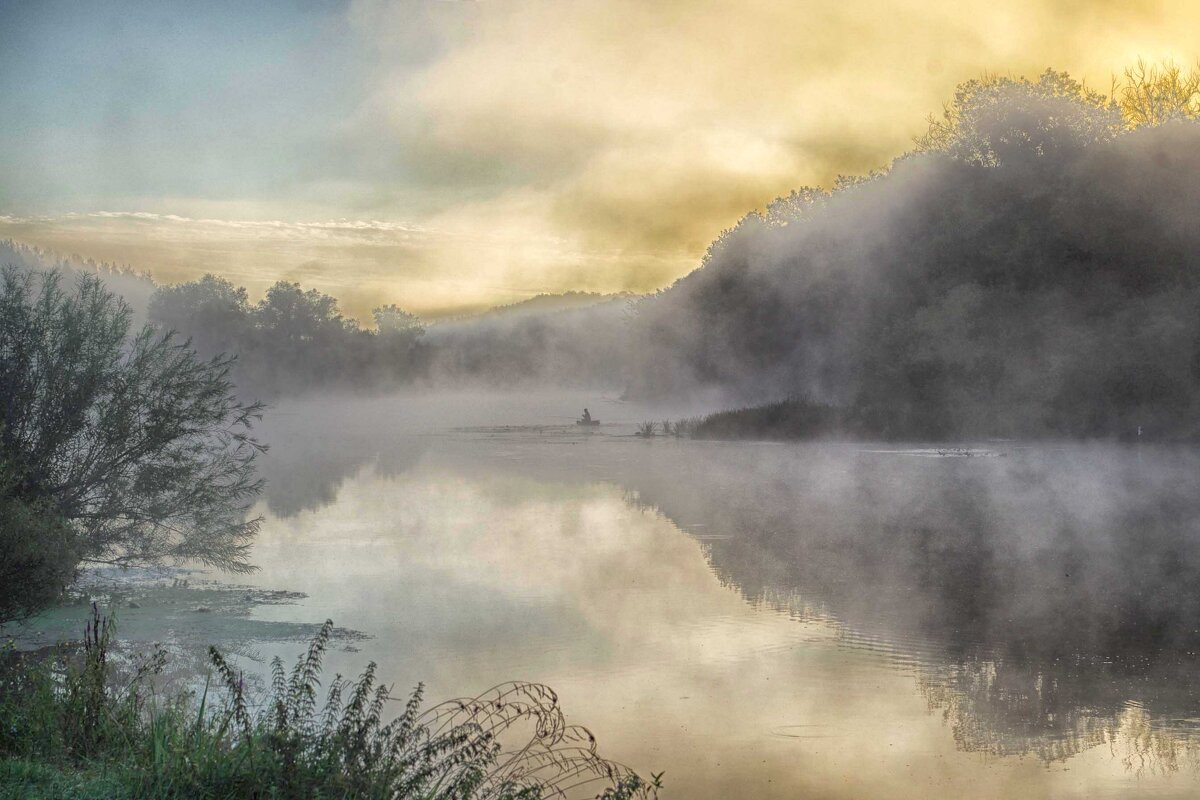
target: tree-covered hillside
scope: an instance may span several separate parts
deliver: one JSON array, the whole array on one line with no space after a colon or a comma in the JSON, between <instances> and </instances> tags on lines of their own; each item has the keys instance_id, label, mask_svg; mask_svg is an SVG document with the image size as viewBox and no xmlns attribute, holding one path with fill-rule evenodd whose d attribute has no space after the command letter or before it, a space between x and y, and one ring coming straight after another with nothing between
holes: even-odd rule
<instances>
[{"instance_id":1,"label":"tree-covered hillside","mask_svg":"<svg viewBox=\"0 0 1200 800\"><path fill-rule=\"evenodd\" d=\"M631 385L638 394L671 394L699 385L723 386L739 399L757 401L800 393L842 407L849 434L895 437L1046 436L1190 436L1200 432L1200 95L1196 74L1142 67L1130 71L1109 97L1092 91L1060 73L1048 72L1035 81L994 78L966 83L914 152L868 178L841 180L833 190L803 189L746 218L714 242L699 269L642 306L634 336L642 345Z\"/></svg>"}]
</instances>

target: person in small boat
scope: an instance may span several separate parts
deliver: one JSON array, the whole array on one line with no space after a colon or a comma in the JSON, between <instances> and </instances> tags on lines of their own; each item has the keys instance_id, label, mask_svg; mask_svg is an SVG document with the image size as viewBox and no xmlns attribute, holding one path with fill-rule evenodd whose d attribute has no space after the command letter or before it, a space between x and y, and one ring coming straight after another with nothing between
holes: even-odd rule
<instances>
[{"instance_id":1,"label":"person in small boat","mask_svg":"<svg viewBox=\"0 0 1200 800\"><path fill-rule=\"evenodd\" d=\"M591 423L591 416L589 410L585 407L583 411L583 415L582 416L581 421L585 423Z\"/></svg>"}]
</instances>

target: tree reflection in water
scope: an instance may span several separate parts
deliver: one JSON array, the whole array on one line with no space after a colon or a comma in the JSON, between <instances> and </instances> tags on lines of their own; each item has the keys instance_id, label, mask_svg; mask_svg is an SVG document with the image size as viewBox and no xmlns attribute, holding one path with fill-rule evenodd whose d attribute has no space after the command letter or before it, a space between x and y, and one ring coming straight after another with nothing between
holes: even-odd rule
<instances>
[{"instance_id":1,"label":"tree reflection in water","mask_svg":"<svg viewBox=\"0 0 1200 800\"><path fill-rule=\"evenodd\" d=\"M749 599L809 619L833 620L847 647L870 648L913 674L931 709L942 713L960 749L997 756L1030 756L1052 763L1104 746L1134 774L1200 769L1200 698L1195 690L1200 666L1200 453L1189 448L1143 448L1109 445L1001 449L1004 457L927 457L896 448L817 444L778 446L667 441L634 450L625 442L595 436L576 447L551 446L546 437L503 437L500 447L470 436L423 439L383 436L375 429L346 446L274 452L279 468L267 490L272 507L285 516L330 501L344 478L367 466L397 475L414 464L448 464L463 475L501 471L552 484L603 481L620 486L629 504L655 510L701 541L715 575Z\"/></svg>"},{"instance_id":2,"label":"tree reflection in water","mask_svg":"<svg viewBox=\"0 0 1200 800\"><path fill-rule=\"evenodd\" d=\"M837 619L850 645L882 649L915 674L931 709L942 711L960 749L1000 756L1031 755L1048 762L1063 761L1091 747L1107 746L1135 773L1200 769L1200 701L1194 689L1200 666L1200 467L1191 451L1166 449L1147 454L1125 447L1084 447L1055 451L1027 451L1002 459L923 458L812 449L760 452L757 466L738 453L721 452L726 469L675 467L672 482L649 476L636 490L637 501L682 522L703 519L709 561L722 580L737 587L752 601Z\"/></svg>"}]
</instances>

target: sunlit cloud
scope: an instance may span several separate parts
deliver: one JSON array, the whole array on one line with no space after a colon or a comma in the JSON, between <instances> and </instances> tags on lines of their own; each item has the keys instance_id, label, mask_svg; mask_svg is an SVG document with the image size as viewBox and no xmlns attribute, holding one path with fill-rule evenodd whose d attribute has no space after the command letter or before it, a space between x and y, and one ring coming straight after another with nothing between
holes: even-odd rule
<instances>
[{"instance_id":1,"label":"sunlit cloud","mask_svg":"<svg viewBox=\"0 0 1200 800\"><path fill-rule=\"evenodd\" d=\"M1200 7L1186 3L917 2L778 3L765 0L514 0L471 2L361 0L302 17L256 56L214 24L205 39L176 43L171 28L153 29L132 44L136 58L80 57L76 77L48 56L57 50L105 53L122 42L83 26L62 42L35 10L7 11L23 51L46 50L32 65L0 55L0 73L11 73L13 104L1 107L0 142L10 154L0 172L0 236L127 263L172 281L220 271L258 291L276 279L298 276L342 297L354 314L381 300L431 314L473 309L538 293L569 290L644 291L662 287L695 267L708 242L742 215L797 187L884 167L907 147L960 81L988 72L1033 73L1062 68L1105 90L1112 74L1139 57L1191 62L1200 51ZM274 12L236 21L264 36L287 16ZM51 132L21 122L40 115L56 124ZM99 59L107 69L83 69Z\"/></svg>"},{"instance_id":2,"label":"sunlit cloud","mask_svg":"<svg viewBox=\"0 0 1200 800\"><path fill-rule=\"evenodd\" d=\"M367 319L371 308L394 301L429 317L480 309L499 302L511 302L538 292L540 287L505 278L502 266L520 256L523 272L538 260L550 266L568 254L563 242L527 229L513 231L499 226L475 230L363 220L301 222L188 218L169 214L100 211L83 214L28 216L0 215L0 237L31 242L64 254L78 254L110 263L153 266L152 277L165 283L189 280L211 271L248 287L253 298L259 296L276 280L296 281L339 297L346 313ZM496 258L481 265L471 258L485 252L496 253Z\"/></svg>"}]
</instances>

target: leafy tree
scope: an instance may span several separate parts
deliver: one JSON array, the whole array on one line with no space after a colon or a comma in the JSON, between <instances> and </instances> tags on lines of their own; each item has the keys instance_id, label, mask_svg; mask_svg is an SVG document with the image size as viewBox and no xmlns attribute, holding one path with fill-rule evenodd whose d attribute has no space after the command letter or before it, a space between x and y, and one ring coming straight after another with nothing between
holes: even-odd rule
<instances>
[{"instance_id":1,"label":"leafy tree","mask_svg":"<svg viewBox=\"0 0 1200 800\"><path fill-rule=\"evenodd\" d=\"M930 117L928 133L917 139L918 150L941 152L971 164L993 166L1048 155L1060 150L1110 140L1124 127L1120 112L1104 94L1090 89L1065 73L1047 70L1037 80L992 76L959 85L953 100L945 106L941 119Z\"/></svg>"},{"instance_id":2,"label":"leafy tree","mask_svg":"<svg viewBox=\"0 0 1200 800\"><path fill-rule=\"evenodd\" d=\"M269 288L264 298L255 309L256 320L264 336L284 342L293 347L303 344L319 343L336 337L346 329L346 321L338 309L336 299L315 289L303 290L298 283L280 281Z\"/></svg>"},{"instance_id":3,"label":"leafy tree","mask_svg":"<svg viewBox=\"0 0 1200 800\"><path fill-rule=\"evenodd\" d=\"M20 480L8 464L0 464L0 621L19 618L36 611L54 600L75 577L79 559L78 540L69 523L47 501L20 496L15 490Z\"/></svg>"},{"instance_id":4,"label":"leafy tree","mask_svg":"<svg viewBox=\"0 0 1200 800\"><path fill-rule=\"evenodd\" d=\"M346 319L339 311L336 299L315 289L304 290L298 283L280 281L270 287L253 311L256 333L252 346L254 366L270 379L271 389L296 392L322 385L338 385L355 376L368 371L364 366L366 349L355 342L361 332L354 320Z\"/></svg>"},{"instance_id":5,"label":"leafy tree","mask_svg":"<svg viewBox=\"0 0 1200 800\"><path fill-rule=\"evenodd\" d=\"M6 502L51 510L71 525L73 554L81 561L125 566L191 560L237 571L250 570L245 556L260 522L245 515L260 487L253 461L263 447L249 434L252 423L262 414L260 404L245 405L235 399L228 375L233 360L223 356L203 361L188 347L148 326L130 336L130 308L104 289L98 277L80 276L69 291L58 273L26 274L10 267L0 277L0 459L13 475L2 487ZM64 547L63 543L50 537L44 543L47 553Z\"/></svg>"},{"instance_id":6,"label":"leafy tree","mask_svg":"<svg viewBox=\"0 0 1200 800\"><path fill-rule=\"evenodd\" d=\"M206 356L237 354L236 381L241 390L277 395L348 386L366 388L394 385L415 375L420 366L418 343L425 331L418 318L393 304L374 309L375 330L366 330L340 312L336 298L285 280L275 283L258 304L249 305L246 290L222 278L208 275L197 281L159 289L150 302L150 320L162 330L176 330L189 337L199 353Z\"/></svg>"},{"instance_id":7,"label":"leafy tree","mask_svg":"<svg viewBox=\"0 0 1200 800\"><path fill-rule=\"evenodd\" d=\"M150 321L167 330L186 332L198 353L208 356L239 352L254 327L246 290L223 278L208 274L197 281L159 288L150 299L148 314Z\"/></svg>"},{"instance_id":8,"label":"leafy tree","mask_svg":"<svg viewBox=\"0 0 1200 800\"><path fill-rule=\"evenodd\" d=\"M375 374L381 377L401 371L411 374L416 370L417 347L425 331L419 318L396 305L390 304L373 309L376 331L373 337L376 365Z\"/></svg>"},{"instance_id":9,"label":"leafy tree","mask_svg":"<svg viewBox=\"0 0 1200 800\"><path fill-rule=\"evenodd\" d=\"M384 335L397 335L415 339L424 333L424 328L420 320L417 316L405 311L395 304L390 304L376 308L372 312L377 332Z\"/></svg>"}]
</instances>

